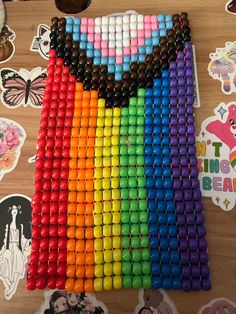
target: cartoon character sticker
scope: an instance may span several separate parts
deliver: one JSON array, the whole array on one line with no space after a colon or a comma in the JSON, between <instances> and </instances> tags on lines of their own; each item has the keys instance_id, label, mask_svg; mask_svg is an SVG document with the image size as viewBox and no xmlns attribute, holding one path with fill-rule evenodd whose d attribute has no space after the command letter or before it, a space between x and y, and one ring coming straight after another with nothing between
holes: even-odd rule
<instances>
[{"instance_id":1,"label":"cartoon character sticker","mask_svg":"<svg viewBox=\"0 0 236 314\"><path fill-rule=\"evenodd\" d=\"M37 30L37 34L33 39L30 49L30 51L37 52L41 55L41 57L47 60L49 59L50 40L50 27L44 24L39 24Z\"/></svg>"},{"instance_id":2,"label":"cartoon character sticker","mask_svg":"<svg viewBox=\"0 0 236 314\"><path fill-rule=\"evenodd\" d=\"M60 290L50 290L45 293L45 299L44 303L40 309L35 313L38 314L96 314L108 314L108 310L103 303L97 300L95 294L91 293L83 293L67 292Z\"/></svg>"},{"instance_id":3,"label":"cartoon character sticker","mask_svg":"<svg viewBox=\"0 0 236 314\"><path fill-rule=\"evenodd\" d=\"M5 174L10 172L16 167L18 160L20 156L21 149L24 143L26 136L25 131L21 125L12 120L0 117L0 182Z\"/></svg>"},{"instance_id":4,"label":"cartoon character sticker","mask_svg":"<svg viewBox=\"0 0 236 314\"><path fill-rule=\"evenodd\" d=\"M135 314L178 314L178 312L174 304L167 294L163 289L155 290L157 289L140 289L139 292L139 303L136 307L134 313Z\"/></svg>"},{"instance_id":5,"label":"cartoon character sticker","mask_svg":"<svg viewBox=\"0 0 236 314\"><path fill-rule=\"evenodd\" d=\"M15 292L16 292L19 280L24 278L26 269L27 258L30 252L31 236L31 211L32 211L30 198L24 195L18 194L13 194L5 197L0 201L0 278L3 282L5 289L5 295L6 299L11 299Z\"/></svg>"},{"instance_id":6,"label":"cartoon character sticker","mask_svg":"<svg viewBox=\"0 0 236 314\"><path fill-rule=\"evenodd\" d=\"M16 108L22 105L25 107L29 105L34 108L40 108L42 105L44 93L46 82L46 70L42 70L39 66L31 71L25 69L21 69L17 71L10 68L5 68L0 71L0 87L2 91L1 96L1 101L7 108L11 109Z\"/></svg>"},{"instance_id":7,"label":"cartoon character sticker","mask_svg":"<svg viewBox=\"0 0 236 314\"><path fill-rule=\"evenodd\" d=\"M236 198L236 119L236 102L232 102L228 104L221 103L215 110L215 115L202 122L201 130L196 140L196 151L198 159L199 177L203 196L212 197L213 202L226 211L230 210L235 206Z\"/></svg>"},{"instance_id":8,"label":"cartoon character sticker","mask_svg":"<svg viewBox=\"0 0 236 314\"><path fill-rule=\"evenodd\" d=\"M16 37L15 33L9 26L5 25L4 25L0 33L0 64L5 62L9 61L14 54L15 50L15 47L13 41L14 41Z\"/></svg>"},{"instance_id":9,"label":"cartoon character sticker","mask_svg":"<svg viewBox=\"0 0 236 314\"><path fill-rule=\"evenodd\" d=\"M232 13L230 14L235 14L236 16L236 0L229 0L226 4L225 8L227 12Z\"/></svg>"},{"instance_id":10,"label":"cartoon character sticker","mask_svg":"<svg viewBox=\"0 0 236 314\"><path fill-rule=\"evenodd\" d=\"M234 93L232 92L236 92L236 41L234 42L228 42L226 43L224 48L217 48L215 53L211 53L210 56L211 62L209 63L208 70L210 77L211 75L213 79L221 80L221 84L222 92L228 95Z\"/></svg>"},{"instance_id":11,"label":"cartoon character sticker","mask_svg":"<svg viewBox=\"0 0 236 314\"><path fill-rule=\"evenodd\" d=\"M223 314L235 314L236 312L236 304L229 300L225 298L218 298L213 300L207 304L201 307L199 311L198 310L198 314L218 314L216 313Z\"/></svg>"}]
</instances>

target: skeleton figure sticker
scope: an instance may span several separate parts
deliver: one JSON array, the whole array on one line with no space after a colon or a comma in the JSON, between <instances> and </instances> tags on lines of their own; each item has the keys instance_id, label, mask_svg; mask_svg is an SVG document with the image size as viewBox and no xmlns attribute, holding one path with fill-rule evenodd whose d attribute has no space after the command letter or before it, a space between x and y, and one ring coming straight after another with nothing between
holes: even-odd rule
<instances>
[{"instance_id":1,"label":"skeleton figure sticker","mask_svg":"<svg viewBox=\"0 0 236 314\"><path fill-rule=\"evenodd\" d=\"M30 51L37 52L41 55L41 57L47 60L49 59L50 40L50 36L49 38L50 33L50 29L47 25L43 24L39 24L37 30L37 34L33 39L30 49Z\"/></svg>"},{"instance_id":2,"label":"skeleton figure sticker","mask_svg":"<svg viewBox=\"0 0 236 314\"><path fill-rule=\"evenodd\" d=\"M19 194L14 194L4 197L0 202L0 278L2 281L5 288L5 298L10 300L16 291L20 279L23 279L25 275L26 269L27 258L30 252L31 236L31 200L27 196Z\"/></svg>"},{"instance_id":3,"label":"skeleton figure sticker","mask_svg":"<svg viewBox=\"0 0 236 314\"><path fill-rule=\"evenodd\" d=\"M208 68L209 73L212 78L221 81L221 86L222 92L228 95L236 92L236 41L234 42L227 42L224 48L217 48L215 53L211 53L210 56L211 61L210 62Z\"/></svg>"}]
</instances>

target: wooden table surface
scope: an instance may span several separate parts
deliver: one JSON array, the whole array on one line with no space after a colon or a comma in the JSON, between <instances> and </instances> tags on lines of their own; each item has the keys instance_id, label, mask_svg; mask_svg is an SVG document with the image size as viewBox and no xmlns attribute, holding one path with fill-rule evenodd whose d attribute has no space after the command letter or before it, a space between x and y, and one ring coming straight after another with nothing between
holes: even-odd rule
<instances>
[{"instance_id":1,"label":"wooden table surface","mask_svg":"<svg viewBox=\"0 0 236 314\"><path fill-rule=\"evenodd\" d=\"M193 42L196 46L198 71L201 100L201 108L196 109L196 122L198 131L202 120L213 114L214 108L221 102L229 102L234 100L235 95L229 96L224 95L221 91L219 82L214 80L208 75L207 68L209 61L209 53L214 52L217 47L224 47L225 41L235 41L236 16L228 14L225 10L225 0L124 0L113 1L93 0L91 6L79 16L89 16L94 17L133 9L143 14L177 13L183 11L188 11L192 30ZM181 314L192 314L197 313L201 306L218 297L224 297L236 302L236 208L229 212L225 212L213 204L210 198L204 199L208 236L209 250L213 289L208 292L193 292L189 293L170 291L169 294ZM16 51L12 59L1 66L16 69L25 68L29 70L37 66L46 67L46 60L42 59L38 53L30 52L30 46L33 38L36 34L38 24L43 23L50 25L50 21L53 16L62 16L63 14L56 9L52 0L40 1L12 2L6 2L7 23L16 33L15 45ZM9 194L21 193L32 197L33 187L34 164L27 163L28 158L35 154L35 145L39 124L40 110L29 107L21 107L10 110L0 104L0 116L15 120L23 126L27 134L27 138L23 147L21 156L15 170L5 175L0 183L0 199ZM10 301L5 300L2 282L0 280L0 314L5 313L32 314L39 308L43 300L43 291L28 292L25 287L25 281L21 280L16 293ZM111 314L124 313L132 313L138 301L138 290L131 289L117 291L97 293L97 298L105 303Z\"/></svg>"}]
</instances>

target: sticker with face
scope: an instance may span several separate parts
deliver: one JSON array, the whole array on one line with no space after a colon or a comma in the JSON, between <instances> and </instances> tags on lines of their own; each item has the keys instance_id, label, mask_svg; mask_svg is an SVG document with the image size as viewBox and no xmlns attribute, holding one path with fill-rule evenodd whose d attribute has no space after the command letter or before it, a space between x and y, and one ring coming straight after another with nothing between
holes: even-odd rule
<instances>
[{"instance_id":1,"label":"sticker with face","mask_svg":"<svg viewBox=\"0 0 236 314\"><path fill-rule=\"evenodd\" d=\"M235 314L236 312L236 303L233 302L225 298L218 298L213 300L207 304L201 307L197 314Z\"/></svg>"},{"instance_id":2,"label":"sticker with face","mask_svg":"<svg viewBox=\"0 0 236 314\"><path fill-rule=\"evenodd\" d=\"M10 300L16 291L20 279L23 279L25 275L27 259L30 253L31 235L31 199L25 195L19 194L14 194L4 197L0 202L0 279L2 280L5 290L5 298Z\"/></svg>"},{"instance_id":3,"label":"sticker with face","mask_svg":"<svg viewBox=\"0 0 236 314\"><path fill-rule=\"evenodd\" d=\"M140 289L139 292L139 302L134 311L134 314L167 314L165 313L172 314L178 314L178 312L174 303L163 289L155 290L157 289Z\"/></svg>"},{"instance_id":4,"label":"sticker with face","mask_svg":"<svg viewBox=\"0 0 236 314\"><path fill-rule=\"evenodd\" d=\"M217 48L215 53L211 53L210 56L211 61L208 66L208 70L209 74L212 78L221 81L221 86L222 92L229 95L236 92L236 41L234 42L227 42L224 48Z\"/></svg>"},{"instance_id":5,"label":"sticker with face","mask_svg":"<svg viewBox=\"0 0 236 314\"><path fill-rule=\"evenodd\" d=\"M12 120L4 118L0 118L0 182L5 174L11 172L16 166L21 153L21 149L24 143L26 136L25 131L21 125Z\"/></svg>"},{"instance_id":6,"label":"sticker with face","mask_svg":"<svg viewBox=\"0 0 236 314\"><path fill-rule=\"evenodd\" d=\"M235 177L236 165L236 103L232 102L228 104L221 103L215 110L215 115L206 119L202 123L200 132L196 139L196 152L198 160L199 176L200 183L203 196L211 197L214 203L226 211L228 211L234 208L236 200L236 181Z\"/></svg>"},{"instance_id":7,"label":"sticker with face","mask_svg":"<svg viewBox=\"0 0 236 314\"><path fill-rule=\"evenodd\" d=\"M235 14L236 16L236 0L229 0L226 4L225 8L227 12L232 13L230 14Z\"/></svg>"},{"instance_id":8,"label":"sticker with face","mask_svg":"<svg viewBox=\"0 0 236 314\"><path fill-rule=\"evenodd\" d=\"M105 305L101 302L97 300L95 294L91 293L80 293L70 292L66 293L65 291L59 290L50 290L45 292L45 300L43 304L40 309L35 313L38 314L75 314L79 313L84 314L108 314L108 311Z\"/></svg>"},{"instance_id":9,"label":"sticker with face","mask_svg":"<svg viewBox=\"0 0 236 314\"><path fill-rule=\"evenodd\" d=\"M45 59L48 60L49 58L50 40L50 27L44 24L39 24L37 30L37 34L33 39L30 49L30 51L37 52Z\"/></svg>"},{"instance_id":10,"label":"sticker with face","mask_svg":"<svg viewBox=\"0 0 236 314\"><path fill-rule=\"evenodd\" d=\"M6 25L4 25L0 33L0 64L3 63L4 63L10 60L14 54L15 51L15 47L13 41L15 40L16 36L15 32L8 26Z\"/></svg>"}]
</instances>

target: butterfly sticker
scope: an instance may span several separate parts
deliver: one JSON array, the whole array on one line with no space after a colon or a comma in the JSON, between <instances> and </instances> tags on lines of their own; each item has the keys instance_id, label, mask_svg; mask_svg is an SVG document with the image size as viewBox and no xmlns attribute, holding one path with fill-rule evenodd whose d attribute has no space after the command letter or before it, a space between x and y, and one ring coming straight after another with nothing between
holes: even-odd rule
<instances>
[{"instance_id":1,"label":"butterfly sticker","mask_svg":"<svg viewBox=\"0 0 236 314\"><path fill-rule=\"evenodd\" d=\"M24 69L20 69L19 71L9 68L5 68L0 71L0 87L2 91L1 96L1 101L6 107L11 109L16 108L22 105L26 107L29 105L34 108L41 108L42 104L46 82L46 70L42 70L39 66L30 71Z\"/></svg>"}]
</instances>

